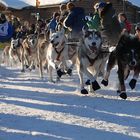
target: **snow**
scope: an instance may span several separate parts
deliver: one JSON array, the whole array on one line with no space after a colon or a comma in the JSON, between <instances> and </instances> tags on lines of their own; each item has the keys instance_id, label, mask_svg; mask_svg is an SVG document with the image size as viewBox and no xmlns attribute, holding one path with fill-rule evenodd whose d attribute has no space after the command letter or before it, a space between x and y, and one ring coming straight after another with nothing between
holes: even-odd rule
<instances>
[{"instance_id":1,"label":"snow","mask_svg":"<svg viewBox=\"0 0 140 140\"><path fill-rule=\"evenodd\" d=\"M9 7L11 7L15 8L20 9L27 6L35 6L36 4L36 0L0 0L0 2L4 3ZM64 3L69 2L69 0L38 0L40 1L40 5L50 5Z\"/></svg>"},{"instance_id":2,"label":"snow","mask_svg":"<svg viewBox=\"0 0 140 140\"><path fill-rule=\"evenodd\" d=\"M9 7L11 7L15 8L20 9L24 7L28 6L32 5L30 6L35 6L36 4L36 0L0 0L0 2L4 3L5 4ZM55 4L66 3L70 1L68 0L38 0L40 1L40 5L51 5ZM133 4L140 7L140 1L138 0L127 0L129 1Z\"/></svg>"},{"instance_id":3,"label":"snow","mask_svg":"<svg viewBox=\"0 0 140 140\"><path fill-rule=\"evenodd\" d=\"M0 69L0 135L0 140L94 140L139 140L140 138L140 80L138 82L135 90L131 91L128 85L131 77L126 82L127 87L128 99L124 100L120 99L116 93L116 85L117 81L116 68L114 68L110 78L109 86L106 88L104 87L100 90L95 93L90 93L86 96L81 95L79 92L79 81L77 73L75 69L71 77L67 76L63 76L61 81L56 83L52 83L48 82L48 76L46 71L45 73L45 77L42 81L39 77L38 70L33 71L31 72L27 71L21 74L19 66L9 67L1 64ZM97 79L100 83L101 78Z\"/></svg>"}]
</instances>

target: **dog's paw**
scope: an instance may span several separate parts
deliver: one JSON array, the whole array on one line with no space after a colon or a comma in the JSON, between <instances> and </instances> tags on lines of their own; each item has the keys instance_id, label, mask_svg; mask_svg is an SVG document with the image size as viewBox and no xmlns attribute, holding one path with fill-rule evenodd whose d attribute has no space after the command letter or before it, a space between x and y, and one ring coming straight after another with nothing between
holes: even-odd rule
<instances>
[{"instance_id":1,"label":"dog's paw","mask_svg":"<svg viewBox=\"0 0 140 140\"><path fill-rule=\"evenodd\" d=\"M95 91L101 88L97 81L95 80L96 81L92 82L92 87L94 91Z\"/></svg>"},{"instance_id":2,"label":"dog's paw","mask_svg":"<svg viewBox=\"0 0 140 140\"><path fill-rule=\"evenodd\" d=\"M105 85L103 86L108 86L108 80L104 80L104 78L101 82L101 84Z\"/></svg>"},{"instance_id":3,"label":"dog's paw","mask_svg":"<svg viewBox=\"0 0 140 140\"><path fill-rule=\"evenodd\" d=\"M32 70L35 70L36 66L35 68L35 65L32 65Z\"/></svg>"},{"instance_id":4,"label":"dog's paw","mask_svg":"<svg viewBox=\"0 0 140 140\"><path fill-rule=\"evenodd\" d=\"M46 69L48 68L46 64L44 67L43 65L44 70L48 70Z\"/></svg>"},{"instance_id":5,"label":"dog's paw","mask_svg":"<svg viewBox=\"0 0 140 140\"><path fill-rule=\"evenodd\" d=\"M61 78L61 76L65 74L66 73L60 70L62 69L58 69L57 71L57 75Z\"/></svg>"},{"instance_id":6,"label":"dog's paw","mask_svg":"<svg viewBox=\"0 0 140 140\"><path fill-rule=\"evenodd\" d=\"M123 99L125 100L127 97L127 96L126 92L121 92L119 96Z\"/></svg>"},{"instance_id":7,"label":"dog's paw","mask_svg":"<svg viewBox=\"0 0 140 140\"><path fill-rule=\"evenodd\" d=\"M29 67L29 65L25 65L25 68L28 69Z\"/></svg>"},{"instance_id":8,"label":"dog's paw","mask_svg":"<svg viewBox=\"0 0 140 140\"><path fill-rule=\"evenodd\" d=\"M22 68L21 72L25 72L24 68L23 70Z\"/></svg>"},{"instance_id":9,"label":"dog's paw","mask_svg":"<svg viewBox=\"0 0 140 140\"><path fill-rule=\"evenodd\" d=\"M55 83L53 84L57 83L53 80L49 80L50 83Z\"/></svg>"},{"instance_id":10,"label":"dog's paw","mask_svg":"<svg viewBox=\"0 0 140 140\"><path fill-rule=\"evenodd\" d=\"M72 69L69 68L67 71L67 74L71 76L72 74Z\"/></svg>"},{"instance_id":11,"label":"dog's paw","mask_svg":"<svg viewBox=\"0 0 140 140\"><path fill-rule=\"evenodd\" d=\"M81 92L81 94L88 94L88 91L86 89L82 89Z\"/></svg>"},{"instance_id":12,"label":"dog's paw","mask_svg":"<svg viewBox=\"0 0 140 140\"><path fill-rule=\"evenodd\" d=\"M122 92L118 89L117 92L119 94Z\"/></svg>"},{"instance_id":13,"label":"dog's paw","mask_svg":"<svg viewBox=\"0 0 140 140\"><path fill-rule=\"evenodd\" d=\"M129 86L132 88L130 89L134 89L136 85L137 80L133 79L129 82Z\"/></svg>"},{"instance_id":14,"label":"dog's paw","mask_svg":"<svg viewBox=\"0 0 140 140\"><path fill-rule=\"evenodd\" d=\"M60 77L58 75L56 78L56 82L59 82L60 81Z\"/></svg>"},{"instance_id":15,"label":"dog's paw","mask_svg":"<svg viewBox=\"0 0 140 140\"><path fill-rule=\"evenodd\" d=\"M89 78L85 83L87 85L91 85Z\"/></svg>"}]
</instances>

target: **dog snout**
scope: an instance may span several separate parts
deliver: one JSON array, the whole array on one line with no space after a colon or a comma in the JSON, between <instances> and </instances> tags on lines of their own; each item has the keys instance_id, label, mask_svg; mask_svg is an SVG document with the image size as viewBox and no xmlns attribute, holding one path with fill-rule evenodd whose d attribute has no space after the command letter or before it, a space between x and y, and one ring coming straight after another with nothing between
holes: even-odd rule
<instances>
[{"instance_id":1,"label":"dog snout","mask_svg":"<svg viewBox=\"0 0 140 140\"><path fill-rule=\"evenodd\" d=\"M95 46L96 44L96 42L92 42L92 45Z\"/></svg>"},{"instance_id":2,"label":"dog snout","mask_svg":"<svg viewBox=\"0 0 140 140\"><path fill-rule=\"evenodd\" d=\"M15 51L16 47L13 43L12 47Z\"/></svg>"},{"instance_id":3,"label":"dog snout","mask_svg":"<svg viewBox=\"0 0 140 140\"><path fill-rule=\"evenodd\" d=\"M136 61L132 60L134 61L131 61L130 65L133 66L137 65L136 64Z\"/></svg>"},{"instance_id":4,"label":"dog snout","mask_svg":"<svg viewBox=\"0 0 140 140\"><path fill-rule=\"evenodd\" d=\"M53 44L54 42L54 40L49 41Z\"/></svg>"}]
</instances>

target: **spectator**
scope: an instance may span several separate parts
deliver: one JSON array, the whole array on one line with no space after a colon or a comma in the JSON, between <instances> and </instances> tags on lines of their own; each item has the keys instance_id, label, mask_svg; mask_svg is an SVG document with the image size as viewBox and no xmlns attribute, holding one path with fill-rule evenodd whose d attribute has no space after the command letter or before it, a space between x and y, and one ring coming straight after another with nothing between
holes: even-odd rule
<instances>
[{"instance_id":1,"label":"spectator","mask_svg":"<svg viewBox=\"0 0 140 140\"><path fill-rule=\"evenodd\" d=\"M60 7L60 18L59 20L62 24L64 20L67 16L68 14L68 13L66 4L61 4Z\"/></svg>"},{"instance_id":2,"label":"spectator","mask_svg":"<svg viewBox=\"0 0 140 140\"><path fill-rule=\"evenodd\" d=\"M69 14L68 15L64 21L64 26L70 30L71 32L71 38L79 39L79 38L81 35L82 28L85 24L84 17L85 19L85 13L83 8L79 7L75 7L75 5L71 2L70 1L67 5L67 9L69 10Z\"/></svg>"},{"instance_id":3,"label":"spectator","mask_svg":"<svg viewBox=\"0 0 140 140\"><path fill-rule=\"evenodd\" d=\"M101 20L101 27L102 29L101 34L109 44L110 46L114 45L113 46L117 44L121 31L121 29L120 24L116 15L115 9L113 7L112 3L108 2L109 3L102 2L100 4L99 2L98 10Z\"/></svg>"},{"instance_id":4,"label":"spectator","mask_svg":"<svg viewBox=\"0 0 140 140\"><path fill-rule=\"evenodd\" d=\"M136 33L135 34L139 39L140 41L140 23L136 25L135 29Z\"/></svg>"},{"instance_id":5,"label":"spectator","mask_svg":"<svg viewBox=\"0 0 140 140\"><path fill-rule=\"evenodd\" d=\"M21 26L19 19L18 18L13 16L12 20L12 24L14 28L15 32L19 27L20 29L20 24Z\"/></svg>"},{"instance_id":6,"label":"spectator","mask_svg":"<svg viewBox=\"0 0 140 140\"><path fill-rule=\"evenodd\" d=\"M19 30L21 25L17 17L13 16L12 19L12 21L11 22L14 30L13 37L16 38L16 35Z\"/></svg>"},{"instance_id":7,"label":"spectator","mask_svg":"<svg viewBox=\"0 0 140 140\"><path fill-rule=\"evenodd\" d=\"M24 21L23 24L23 26L27 27L25 28L28 29L30 25L29 21Z\"/></svg>"},{"instance_id":8,"label":"spectator","mask_svg":"<svg viewBox=\"0 0 140 140\"><path fill-rule=\"evenodd\" d=\"M36 29L35 24L31 24L29 27L28 34L34 34Z\"/></svg>"},{"instance_id":9,"label":"spectator","mask_svg":"<svg viewBox=\"0 0 140 140\"><path fill-rule=\"evenodd\" d=\"M51 34L52 33L56 31L56 29L57 25L59 21L60 14L56 12L54 12L53 17L49 23L48 24L48 28Z\"/></svg>"},{"instance_id":10,"label":"spectator","mask_svg":"<svg viewBox=\"0 0 140 140\"><path fill-rule=\"evenodd\" d=\"M45 21L42 19L38 19L37 21L36 28L36 32L40 34L41 33L43 33L41 32L45 30L45 25L46 27Z\"/></svg>"},{"instance_id":11,"label":"spectator","mask_svg":"<svg viewBox=\"0 0 140 140\"><path fill-rule=\"evenodd\" d=\"M0 13L0 24L2 24L6 22L7 21L6 16L2 13Z\"/></svg>"},{"instance_id":12,"label":"spectator","mask_svg":"<svg viewBox=\"0 0 140 140\"><path fill-rule=\"evenodd\" d=\"M100 19L98 11L99 3L96 3L94 6L95 11L93 17L92 15L91 19L88 20L87 23L89 29L93 29L99 31L100 29L100 24L101 26L100 20L102 19Z\"/></svg>"},{"instance_id":13,"label":"spectator","mask_svg":"<svg viewBox=\"0 0 140 140\"><path fill-rule=\"evenodd\" d=\"M132 26L129 21L128 21L125 13L121 13L118 15L118 19L120 23L122 31L125 30L129 33L131 32Z\"/></svg>"},{"instance_id":14,"label":"spectator","mask_svg":"<svg viewBox=\"0 0 140 140\"><path fill-rule=\"evenodd\" d=\"M21 26L19 30L16 34L16 38L18 38L25 39L27 34L27 30L25 26Z\"/></svg>"},{"instance_id":15,"label":"spectator","mask_svg":"<svg viewBox=\"0 0 140 140\"><path fill-rule=\"evenodd\" d=\"M6 18L4 14L2 13L0 13L0 42L4 42L9 40L13 35L13 28L12 24L9 23Z\"/></svg>"}]
</instances>

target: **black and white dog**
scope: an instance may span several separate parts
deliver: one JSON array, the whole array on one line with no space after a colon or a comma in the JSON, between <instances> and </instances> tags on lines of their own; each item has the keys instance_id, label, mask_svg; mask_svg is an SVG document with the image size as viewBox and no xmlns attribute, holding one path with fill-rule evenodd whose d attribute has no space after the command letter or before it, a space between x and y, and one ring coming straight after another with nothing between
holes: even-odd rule
<instances>
[{"instance_id":1,"label":"black and white dog","mask_svg":"<svg viewBox=\"0 0 140 140\"><path fill-rule=\"evenodd\" d=\"M134 72L133 79L129 82L129 86L133 89L135 88L136 84L140 71L140 43L139 39L135 36L133 35L129 35L123 34L120 38L120 39L117 45L115 50L110 54L109 59L107 66L107 70L103 81L102 82L103 85L107 86L108 84L108 80L110 73L111 70L116 63L118 66L118 71L119 87L118 92L119 90L120 96L121 98L126 99L127 97L125 85L124 80L126 80L129 75L129 73L132 69Z\"/></svg>"},{"instance_id":2,"label":"black and white dog","mask_svg":"<svg viewBox=\"0 0 140 140\"><path fill-rule=\"evenodd\" d=\"M88 92L84 87L83 74L84 74L90 79L89 85L90 83L94 91L100 89L100 86L96 80L99 74L99 72L103 72L104 74L104 67L109 55L108 47L107 50L103 50L102 45L102 39L100 33L96 31L92 30L90 30L86 27L84 27L83 30L83 37L80 44L78 52L77 64L77 68L80 80L81 88L81 93L84 94L88 94Z\"/></svg>"}]
</instances>

